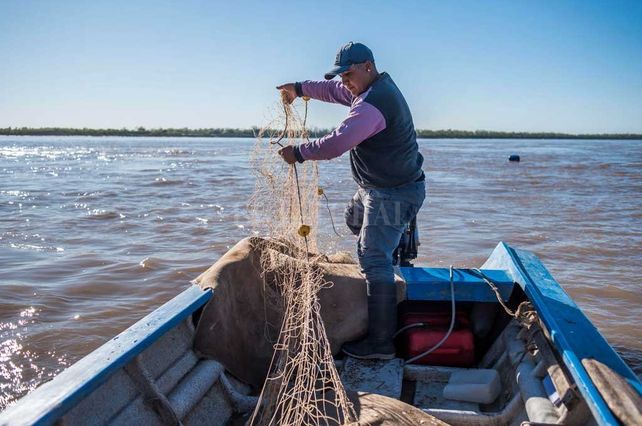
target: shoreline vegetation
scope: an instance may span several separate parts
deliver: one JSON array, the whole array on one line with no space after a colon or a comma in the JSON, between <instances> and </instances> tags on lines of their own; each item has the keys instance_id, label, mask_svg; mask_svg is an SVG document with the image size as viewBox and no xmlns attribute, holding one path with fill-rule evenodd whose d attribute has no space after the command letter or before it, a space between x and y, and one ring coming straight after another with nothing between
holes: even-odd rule
<instances>
[{"instance_id":1,"label":"shoreline vegetation","mask_svg":"<svg viewBox=\"0 0 642 426\"><path fill-rule=\"evenodd\" d=\"M257 126L246 129L234 128L200 128L196 129L184 128L157 128L149 129L142 127L131 129L124 128L116 129L69 128L53 127L31 128L26 127L0 128L0 135L11 136L123 136L164 137L235 137L254 138L261 132ZM618 133L592 134L577 134L550 132L511 132L480 130L473 131L448 129L444 130L435 130L417 129L417 138L436 139L446 139L450 138L467 139L600 139L635 140L642 139L642 134ZM309 130L309 136L315 138L323 136L332 130L315 128ZM278 134L279 130L268 130L265 134Z\"/></svg>"}]
</instances>

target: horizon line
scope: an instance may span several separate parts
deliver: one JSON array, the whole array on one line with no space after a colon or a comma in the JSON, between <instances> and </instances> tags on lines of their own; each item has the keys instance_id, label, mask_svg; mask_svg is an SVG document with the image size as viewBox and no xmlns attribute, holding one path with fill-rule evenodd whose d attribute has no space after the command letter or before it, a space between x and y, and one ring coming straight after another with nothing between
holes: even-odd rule
<instances>
[{"instance_id":1,"label":"horizon line","mask_svg":"<svg viewBox=\"0 0 642 426\"><path fill-rule=\"evenodd\" d=\"M0 128L0 135L7 136L135 136L170 137L257 137L262 132L280 132L276 129L253 127L247 128L215 127L207 128L190 128L186 127L178 128L146 128L142 126L131 128L123 127L119 129L115 128L37 127L15 127ZM429 129L416 129L417 138L499 138L566 139L642 139L642 134L638 133L572 133L543 131L537 132L515 131L442 129L435 130ZM309 129L309 136L314 137L322 136L332 131L331 129L314 128Z\"/></svg>"}]
</instances>

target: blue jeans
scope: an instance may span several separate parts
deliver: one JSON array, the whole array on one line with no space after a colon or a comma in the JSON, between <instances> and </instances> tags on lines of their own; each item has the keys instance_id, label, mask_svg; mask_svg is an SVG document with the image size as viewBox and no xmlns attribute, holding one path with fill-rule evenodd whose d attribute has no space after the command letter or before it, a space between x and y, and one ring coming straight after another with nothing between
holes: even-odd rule
<instances>
[{"instance_id":1,"label":"blue jeans","mask_svg":"<svg viewBox=\"0 0 642 426\"><path fill-rule=\"evenodd\" d=\"M410 221L417 213L422 205L425 198L425 182L421 181L394 188L379 188L373 189L359 188L346 208L345 213L346 224L354 234L358 236L357 251L360 266L368 284L368 295L373 284L384 285L394 285L394 272L392 262L393 253L400 241L403 231Z\"/></svg>"}]
</instances>

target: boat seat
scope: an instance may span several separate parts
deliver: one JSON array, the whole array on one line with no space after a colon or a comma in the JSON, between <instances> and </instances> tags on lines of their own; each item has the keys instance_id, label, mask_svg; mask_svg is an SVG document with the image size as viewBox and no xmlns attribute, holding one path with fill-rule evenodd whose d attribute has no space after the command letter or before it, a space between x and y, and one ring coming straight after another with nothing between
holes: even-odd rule
<instances>
[{"instance_id":1,"label":"boat seat","mask_svg":"<svg viewBox=\"0 0 642 426\"><path fill-rule=\"evenodd\" d=\"M406 294L407 300L437 301L451 301L449 268L400 267L399 272L406 283ZM457 302L497 302L497 296L484 280L473 270L457 268L454 272L453 278L455 298ZM508 302L514 287L514 282L507 271L501 270L484 269L482 271L496 286L504 302Z\"/></svg>"}]
</instances>

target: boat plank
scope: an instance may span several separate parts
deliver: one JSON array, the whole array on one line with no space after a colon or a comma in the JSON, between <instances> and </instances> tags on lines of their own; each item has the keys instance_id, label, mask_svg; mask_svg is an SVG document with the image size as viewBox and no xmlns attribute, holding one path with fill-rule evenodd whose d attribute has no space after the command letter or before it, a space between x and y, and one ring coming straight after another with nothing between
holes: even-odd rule
<instances>
[{"instance_id":1,"label":"boat plank","mask_svg":"<svg viewBox=\"0 0 642 426\"><path fill-rule=\"evenodd\" d=\"M389 360L362 360L348 357L344 365L341 374L341 379L346 389L358 392L365 392L374 393L397 399L401 398L401 392L403 377L403 362L400 358L396 358Z\"/></svg>"}]
</instances>

